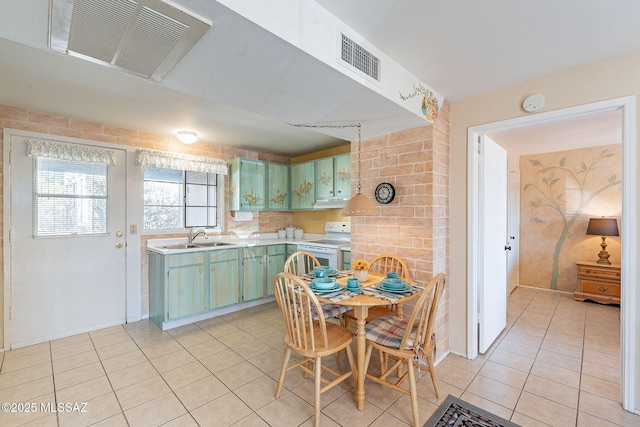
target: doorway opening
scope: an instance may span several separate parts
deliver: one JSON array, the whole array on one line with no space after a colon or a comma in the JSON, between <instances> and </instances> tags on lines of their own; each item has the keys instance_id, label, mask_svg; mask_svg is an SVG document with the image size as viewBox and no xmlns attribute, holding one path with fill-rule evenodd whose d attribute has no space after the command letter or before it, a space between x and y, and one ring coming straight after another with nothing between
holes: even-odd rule
<instances>
[{"instance_id":1,"label":"doorway opening","mask_svg":"<svg viewBox=\"0 0 640 427\"><path fill-rule=\"evenodd\" d=\"M478 175L478 151L477 142L479 137L500 131L603 112L620 110L622 118L622 178L621 261L622 268L621 297L621 385L622 405L627 410L632 411L634 406L635 330L634 312L636 308L635 273L635 262L637 255L635 238L636 232L636 195L633 186L635 182L636 159L635 144L635 97L626 97L617 99L590 104L478 126L469 129L468 134L468 258L467 296L468 300L467 325L467 341L468 357L472 359L478 356L478 339L477 332L479 316L478 311L479 262L478 243L480 230L478 224L479 188Z\"/></svg>"}]
</instances>

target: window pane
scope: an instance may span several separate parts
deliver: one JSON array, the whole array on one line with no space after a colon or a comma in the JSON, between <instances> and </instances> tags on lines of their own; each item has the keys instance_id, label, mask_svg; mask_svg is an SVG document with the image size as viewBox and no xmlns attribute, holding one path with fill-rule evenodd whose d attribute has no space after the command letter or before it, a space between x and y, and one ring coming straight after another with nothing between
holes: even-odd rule
<instances>
[{"instance_id":1,"label":"window pane","mask_svg":"<svg viewBox=\"0 0 640 427\"><path fill-rule=\"evenodd\" d=\"M208 209L209 215L209 226L212 227L217 227L217 208L213 207Z\"/></svg>"},{"instance_id":2,"label":"window pane","mask_svg":"<svg viewBox=\"0 0 640 427\"><path fill-rule=\"evenodd\" d=\"M207 219L207 207L186 207L186 227L204 227L209 226Z\"/></svg>"},{"instance_id":3,"label":"window pane","mask_svg":"<svg viewBox=\"0 0 640 427\"><path fill-rule=\"evenodd\" d=\"M144 186L144 205L182 206L182 183L177 183L163 182L145 181Z\"/></svg>"},{"instance_id":4,"label":"window pane","mask_svg":"<svg viewBox=\"0 0 640 427\"><path fill-rule=\"evenodd\" d=\"M102 234L107 232L108 216L107 164L55 159L51 158L39 157L35 159L34 190L33 198L34 208L33 213L34 235L39 236L47 236L81 234Z\"/></svg>"},{"instance_id":5,"label":"window pane","mask_svg":"<svg viewBox=\"0 0 640 427\"><path fill-rule=\"evenodd\" d=\"M167 207L145 206L144 209L144 229L169 229L182 228L182 207Z\"/></svg>"},{"instance_id":6,"label":"window pane","mask_svg":"<svg viewBox=\"0 0 640 427\"><path fill-rule=\"evenodd\" d=\"M186 184L186 190L187 194L186 201L186 206L207 206L207 185L200 185Z\"/></svg>"},{"instance_id":7,"label":"window pane","mask_svg":"<svg viewBox=\"0 0 640 427\"><path fill-rule=\"evenodd\" d=\"M204 172L200 172L186 171L186 183L199 184L207 184L208 174L209 173Z\"/></svg>"},{"instance_id":8,"label":"window pane","mask_svg":"<svg viewBox=\"0 0 640 427\"><path fill-rule=\"evenodd\" d=\"M144 167L144 179L152 181L160 181L180 183L180 185L183 181L183 171L162 168L152 167Z\"/></svg>"}]
</instances>

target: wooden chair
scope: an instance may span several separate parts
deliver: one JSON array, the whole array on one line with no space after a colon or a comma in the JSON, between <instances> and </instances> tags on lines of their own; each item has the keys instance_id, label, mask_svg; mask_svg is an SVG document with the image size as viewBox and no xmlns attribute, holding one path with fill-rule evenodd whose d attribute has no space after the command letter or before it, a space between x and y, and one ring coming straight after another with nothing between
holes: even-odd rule
<instances>
[{"instance_id":1,"label":"wooden chair","mask_svg":"<svg viewBox=\"0 0 640 427\"><path fill-rule=\"evenodd\" d=\"M445 284L445 276L440 273L433 278L421 294L408 320L393 316L382 317L372 321L365 326L367 346L367 350L365 358L365 372L367 378L401 392L411 397L412 411L414 426L419 426L418 403L414 367L428 370L432 381L436 397L440 396L437 378L433 360L433 354L435 346L433 339L433 331L437 309ZM373 348L378 349L380 358L380 376L375 376L367 372ZM393 382L386 378L395 372L399 378ZM408 378L409 384L408 389L399 386ZM387 368L389 359L395 362ZM406 372L402 373L404 366L408 367Z\"/></svg>"},{"instance_id":2,"label":"wooden chair","mask_svg":"<svg viewBox=\"0 0 640 427\"><path fill-rule=\"evenodd\" d=\"M276 300L283 314L286 325L287 334L285 338L286 348L282 368L275 393L276 399L280 395L286 372L297 367L301 369L305 375L311 373L314 377L314 426L320 426L320 395L351 376L356 372L353 355L350 345L354 335L347 329L339 325L326 322L324 318L316 314L322 310L316 297L303 280L289 273L284 272L278 274L273 281ZM322 357L335 354L346 348L351 371L341 374L322 364ZM302 356L302 360L288 366L292 351ZM321 375L323 370L336 378L331 381Z\"/></svg>"},{"instance_id":3,"label":"wooden chair","mask_svg":"<svg viewBox=\"0 0 640 427\"><path fill-rule=\"evenodd\" d=\"M320 263L314 255L304 251L299 251L290 255L286 261L284 267L284 272L299 276L304 274L308 274L314 271L314 266L320 266ZM343 318L343 314L351 310L351 308L343 305L326 303L320 303L323 310L324 316L326 319L335 317L339 319L343 326L345 323Z\"/></svg>"},{"instance_id":4,"label":"wooden chair","mask_svg":"<svg viewBox=\"0 0 640 427\"><path fill-rule=\"evenodd\" d=\"M410 280L410 272L405 262L401 258L394 255L380 255L371 260L369 271L385 274L389 272L397 272L400 279ZM376 306L369 308L368 315L366 321L367 323L380 317L391 315L396 315L402 318L402 307L400 303L387 306ZM350 327L351 320L355 320L355 318L352 314L348 313L345 316L345 326Z\"/></svg>"}]
</instances>

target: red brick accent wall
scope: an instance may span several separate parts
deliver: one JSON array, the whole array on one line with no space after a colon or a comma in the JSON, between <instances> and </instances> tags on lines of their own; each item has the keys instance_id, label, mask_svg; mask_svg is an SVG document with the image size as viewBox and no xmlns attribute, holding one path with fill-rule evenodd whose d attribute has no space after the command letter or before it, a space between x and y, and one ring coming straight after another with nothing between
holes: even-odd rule
<instances>
[{"instance_id":1,"label":"red brick accent wall","mask_svg":"<svg viewBox=\"0 0 640 427\"><path fill-rule=\"evenodd\" d=\"M392 254L405 259L414 281L425 284L436 274L441 272L448 276L449 218L448 208L449 186L449 103L445 101L436 122L432 125L363 140L361 150L361 172L362 193L373 200L375 187L381 182L389 182L395 186L396 198L388 206L375 203L379 208L379 215L351 217L352 229L351 260L362 258L369 260L380 254ZM436 328L437 358L448 350L448 285L439 305ZM358 155L356 144L352 148L352 170L357 171ZM357 185L357 172L354 175L354 193Z\"/></svg>"}]
</instances>

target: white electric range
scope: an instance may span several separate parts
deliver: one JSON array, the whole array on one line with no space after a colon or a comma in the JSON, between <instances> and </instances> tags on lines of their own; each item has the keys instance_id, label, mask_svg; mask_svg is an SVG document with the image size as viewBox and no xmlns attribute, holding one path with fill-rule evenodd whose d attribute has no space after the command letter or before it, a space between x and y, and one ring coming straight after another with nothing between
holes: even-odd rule
<instances>
[{"instance_id":1,"label":"white electric range","mask_svg":"<svg viewBox=\"0 0 640 427\"><path fill-rule=\"evenodd\" d=\"M327 222L325 225L325 238L308 241L302 241L297 244L297 250L308 252L317 258L321 265L325 265L340 271L343 266L342 247L350 245L351 239L351 222Z\"/></svg>"}]
</instances>

